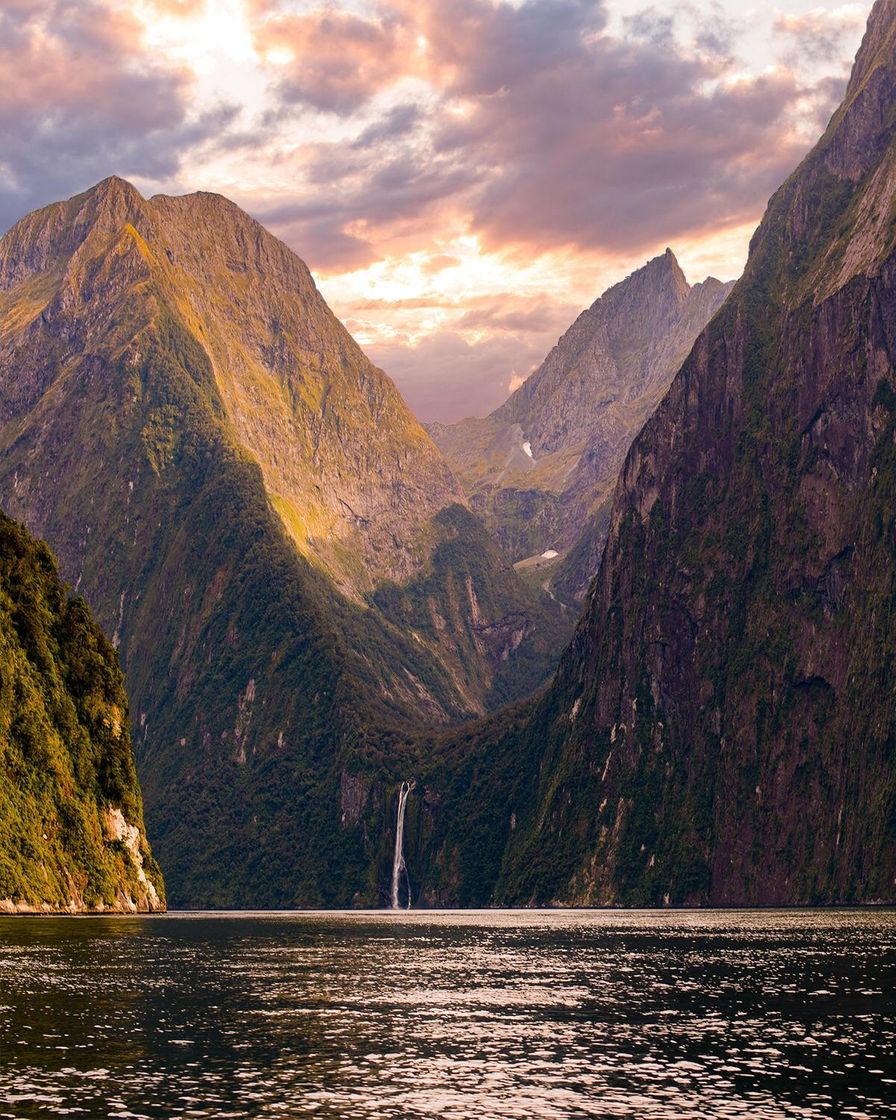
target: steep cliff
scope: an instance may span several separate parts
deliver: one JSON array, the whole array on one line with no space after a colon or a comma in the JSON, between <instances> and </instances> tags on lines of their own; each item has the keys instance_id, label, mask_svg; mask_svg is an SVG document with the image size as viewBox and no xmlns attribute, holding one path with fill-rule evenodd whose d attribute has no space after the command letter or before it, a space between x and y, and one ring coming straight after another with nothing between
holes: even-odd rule
<instances>
[{"instance_id":1,"label":"steep cliff","mask_svg":"<svg viewBox=\"0 0 896 1120\"><path fill-rule=\"evenodd\" d=\"M846 97L819 144L773 198L754 238L745 275L698 341L663 402L631 447L617 488L606 551L582 622L549 691L514 717L488 723L449 748L433 784L453 813L429 811L419 854L435 897L458 877L467 900L626 903L793 904L896 899L896 376L896 0L877 0ZM490 812L475 847L464 842L473 805L488 803Z\"/></svg>"},{"instance_id":2,"label":"steep cliff","mask_svg":"<svg viewBox=\"0 0 896 1120\"><path fill-rule=\"evenodd\" d=\"M711 278L691 288L670 249L607 291L575 321L539 367L500 408L485 419L469 419L453 425L430 425L430 432L466 488L473 505L513 560L550 576L552 587L570 602L581 601L595 572L605 537L614 484L631 441L662 398L700 331L721 305L731 287Z\"/></svg>"},{"instance_id":3,"label":"steep cliff","mask_svg":"<svg viewBox=\"0 0 896 1120\"><path fill-rule=\"evenodd\" d=\"M151 830L175 903L276 904L348 900L367 888L367 825L344 820L339 805L342 774L364 773L374 785L401 729L464 718L529 690L546 676L559 645L551 606L526 589L469 509L448 467L384 373L372 366L320 297L303 262L253 220L218 195L144 199L128 184L112 177L86 193L27 216L0 240L0 500L56 550L62 573L83 593L122 657L134 714L134 734Z\"/></svg>"},{"instance_id":4,"label":"steep cliff","mask_svg":"<svg viewBox=\"0 0 896 1120\"><path fill-rule=\"evenodd\" d=\"M148 911L164 909L163 881L148 846L128 724L128 704L116 655L92 619L83 600L69 598L59 579L49 550L0 513L0 912Z\"/></svg>"}]
</instances>

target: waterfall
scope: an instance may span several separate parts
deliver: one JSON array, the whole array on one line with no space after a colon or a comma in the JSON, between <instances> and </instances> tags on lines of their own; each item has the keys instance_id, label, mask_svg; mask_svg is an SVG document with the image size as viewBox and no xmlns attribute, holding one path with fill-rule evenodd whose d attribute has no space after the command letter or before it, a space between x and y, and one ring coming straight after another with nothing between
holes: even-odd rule
<instances>
[{"instance_id":1,"label":"waterfall","mask_svg":"<svg viewBox=\"0 0 896 1120\"><path fill-rule=\"evenodd\" d=\"M402 871L407 872L403 852L404 821L407 797L414 787L414 781L403 781L399 793L392 878L391 899L391 909L399 909L399 890L400 878ZM410 909L411 901L409 883L407 909Z\"/></svg>"}]
</instances>

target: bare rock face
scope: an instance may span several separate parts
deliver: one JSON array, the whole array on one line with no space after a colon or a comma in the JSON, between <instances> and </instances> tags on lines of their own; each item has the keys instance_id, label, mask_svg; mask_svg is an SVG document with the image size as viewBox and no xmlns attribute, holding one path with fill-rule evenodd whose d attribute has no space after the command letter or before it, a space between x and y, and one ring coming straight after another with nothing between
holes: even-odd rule
<instances>
[{"instance_id":1,"label":"bare rock face","mask_svg":"<svg viewBox=\"0 0 896 1120\"><path fill-rule=\"evenodd\" d=\"M0 240L0 503L53 545L64 574L88 599L122 657L135 716L134 729L150 824L175 902L258 905L347 901L367 889L364 820L341 830L338 787L341 771L380 778L390 749L412 728L478 715L541 684L560 647L556 607L525 587L469 508L448 465L384 373L371 364L322 299L304 262L230 201L210 194L145 199L127 182L112 177L83 194L27 216ZM327 842L339 834L345 859Z\"/></svg>"},{"instance_id":2,"label":"bare rock face","mask_svg":"<svg viewBox=\"0 0 896 1120\"><path fill-rule=\"evenodd\" d=\"M896 174L896 0L877 0L843 105L815 149L775 195L753 240L745 274L691 352L663 402L630 448L616 492L606 548L586 612L551 688L540 701L484 731L480 749L496 771L527 775L487 794L472 780L469 804L491 800L493 831L475 858L490 901L562 901L572 903L785 904L892 901L896 896L896 647L893 628L896 581ZM456 836L447 820L430 856L434 886L457 860Z\"/></svg>"},{"instance_id":3,"label":"bare rock face","mask_svg":"<svg viewBox=\"0 0 896 1120\"><path fill-rule=\"evenodd\" d=\"M29 216L4 238L0 252L0 284L11 311L22 315L25 331L3 332L11 349L4 369L12 376L13 362L29 359L36 367L31 375L4 386L3 403L11 420L33 405L56 370L43 358L50 334L64 330L73 352L108 350L111 335L132 348L130 358L139 361L139 340L126 338L130 326L123 325L125 302L151 324L165 311L177 314L205 351L234 439L258 462L271 500L298 548L327 571L348 594L360 595L382 577L403 578L419 567L429 544L418 539L435 512L464 499L446 464L405 405L394 386L365 356L319 295L306 265L280 242L226 199L210 194L143 200L131 185L113 177L81 197ZM42 307L40 285L56 288Z\"/></svg>"},{"instance_id":4,"label":"bare rock face","mask_svg":"<svg viewBox=\"0 0 896 1120\"><path fill-rule=\"evenodd\" d=\"M581 601L594 574L605 537L613 486L631 441L662 398L700 331L721 305L731 287L711 278L691 288L670 249L603 294L566 332L536 372L485 420L469 419L454 425L430 425L430 432L466 488L472 504L516 563L552 550L559 555L552 572L552 586L570 602Z\"/></svg>"}]
</instances>

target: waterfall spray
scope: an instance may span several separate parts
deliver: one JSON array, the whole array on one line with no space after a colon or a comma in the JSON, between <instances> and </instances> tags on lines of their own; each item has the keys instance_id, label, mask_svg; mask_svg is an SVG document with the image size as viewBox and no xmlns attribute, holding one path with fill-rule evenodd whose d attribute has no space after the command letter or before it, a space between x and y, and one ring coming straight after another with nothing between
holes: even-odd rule
<instances>
[{"instance_id":1,"label":"waterfall spray","mask_svg":"<svg viewBox=\"0 0 896 1120\"><path fill-rule=\"evenodd\" d=\"M404 821L407 797L416 785L414 781L403 781L399 793L392 878L391 899L391 909L399 909L399 884L402 871L407 872L403 851ZM408 894L407 909L410 909L411 902L410 895L410 887L408 883Z\"/></svg>"}]
</instances>

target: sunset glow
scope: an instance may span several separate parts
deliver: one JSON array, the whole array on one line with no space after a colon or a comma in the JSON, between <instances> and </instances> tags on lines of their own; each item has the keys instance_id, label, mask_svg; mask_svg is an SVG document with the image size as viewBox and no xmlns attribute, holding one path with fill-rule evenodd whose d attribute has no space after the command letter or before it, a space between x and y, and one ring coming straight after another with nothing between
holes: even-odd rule
<instances>
[{"instance_id":1,"label":"sunset glow","mask_svg":"<svg viewBox=\"0 0 896 1120\"><path fill-rule=\"evenodd\" d=\"M269 226L307 261L334 310L396 381L424 420L487 412L535 365L575 316L606 287L670 245L691 280L736 277L766 200L818 135L839 98L870 4L786 0L744 8L730 0L698 0L692 7L642 5L632 0L396 0L386 3L346 0L323 5L287 0L78 0L60 17L50 0L5 5L0 20L6 142L0 194L0 222L5 227L37 205L75 193L112 172L131 179L145 193L209 190L226 194ZM27 103L19 76L29 72Z\"/></svg>"}]
</instances>

